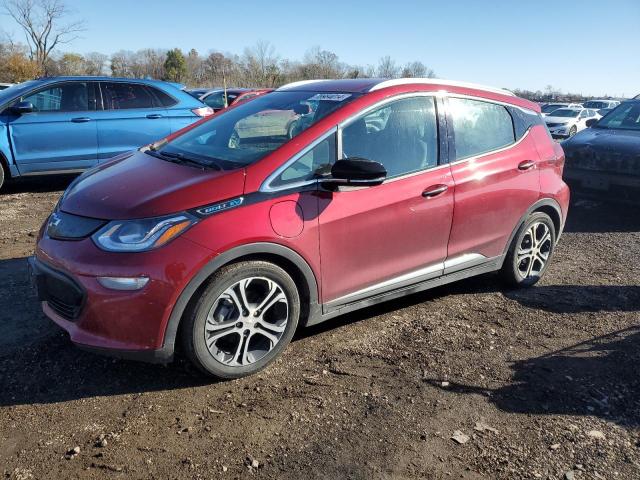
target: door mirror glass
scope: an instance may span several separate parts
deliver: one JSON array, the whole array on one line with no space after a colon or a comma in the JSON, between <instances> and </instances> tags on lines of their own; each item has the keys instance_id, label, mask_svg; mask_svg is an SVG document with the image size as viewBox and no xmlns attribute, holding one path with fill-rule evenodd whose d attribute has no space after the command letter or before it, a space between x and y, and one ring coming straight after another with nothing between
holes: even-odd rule
<instances>
[{"instance_id":1,"label":"door mirror glass","mask_svg":"<svg viewBox=\"0 0 640 480\"><path fill-rule=\"evenodd\" d=\"M27 101L21 101L14 105L11 109L13 112L20 115L30 113L34 111L34 107L32 103Z\"/></svg>"},{"instance_id":2,"label":"door mirror glass","mask_svg":"<svg viewBox=\"0 0 640 480\"><path fill-rule=\"evenodd\" d=\"M334 163L331 169L331 176L322 182L328 184L341 186L374 186L383 183L387 176L387 172L384 166L378 162L368 160L363 158L354 157L352 158L339 160Z\"/></svg>"},{"instance_id":3,"label":"door mirror glass","mask_svg":"<svg viewBox=\"0 0 640 480\"><path fill-rule=\"evenodd\" d=\"M598 119L595 118L591 118L586 121L586 126L589 127L590 127L596 123L597 123Z\"/></svg>"}]
</instances>

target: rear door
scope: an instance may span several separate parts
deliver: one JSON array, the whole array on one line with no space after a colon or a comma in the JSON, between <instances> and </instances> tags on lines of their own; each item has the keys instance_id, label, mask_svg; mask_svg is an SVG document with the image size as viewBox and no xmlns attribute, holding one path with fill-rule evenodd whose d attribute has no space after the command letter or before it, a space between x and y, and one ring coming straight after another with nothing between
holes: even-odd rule
<instances>
[{"instance_id":1,"label":"rear door","mask_svg":"<svg viewBox=\"0 0 640 480\"><path fill-rule=\"evenodd\" d=\"M449 150L451 162L451 170L455 184L455 206L448 251L448 262L465 259L470 263L476 261L480 262L503 254L509 238L528 208L538 200L540 190L539 159L535 144L529 133L530 129L517 129L512 114L506 106L481 99L450 96L448 100L448 122L451 141Z\"/></svg>"},{"instance_id":2,"label":"rear door","mask_svg":"<svg viewBox=\"0 0 640 480\"><path fill-rule=\"evenodd\" d=\"M388 171L387 180L381 185L363 188L343 188L334 191L320 190L319 206L320 252L322 276L322 299L329 309L334 308L393 289L412 284L440 275L443 269L453 212L453 184L449 166L441 164L438 121L435 97L431 96L417 96L387 102L346 124L341 130L341 158L362 157L382 163Z\"/></svg>"},{"instance_id":3,"label":"rear door","mask_svg":"<svg viewBox=\"0 0 640 480\"><path fill-rule=\"evenodd\" d=\"M96 113L98 137L98 160L108 159L120 153L131 150L152 143L165 137L171 133L171 128L167 111L165 107L158 104L157 100L152 91L144 84L132 82L100 82L100 110Z\"/></svg>"},{"instance_id":4,"label":"rear door","mask_svg":"<svg viewBox=\"0 0 640 480\"><path fill-rule=\"evenodd\" d=\"M22 96L20 100L32 103L34 107L34 112L20 115L10 115L8 121L9 133L17 166L21 174L36 172L84 169L94 165L97 157L97 130L95 118L96 99L94 82L78 82L74 81L51 84Z\"/></svg>"}]
</instances>

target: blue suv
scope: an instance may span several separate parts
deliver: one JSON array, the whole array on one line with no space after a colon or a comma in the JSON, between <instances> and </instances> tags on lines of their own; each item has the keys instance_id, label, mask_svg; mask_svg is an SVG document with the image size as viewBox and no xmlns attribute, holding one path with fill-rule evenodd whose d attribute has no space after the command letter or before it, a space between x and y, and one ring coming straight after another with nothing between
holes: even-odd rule
<instances>
[{"instance_id":1,"label":"blue suv","mask_svg":"<svg viewBox=\"0 0 640 480\"><path fill-rule=\"evenodd\" d=\"M5 178L39 174L72 172L84 170L116 155L159 140L205 116L212 114L212 109L170 83L146 79L132 79L105 77L50 77L21 83L0 92L0 187Z\"/></svg>"}]
</instances>

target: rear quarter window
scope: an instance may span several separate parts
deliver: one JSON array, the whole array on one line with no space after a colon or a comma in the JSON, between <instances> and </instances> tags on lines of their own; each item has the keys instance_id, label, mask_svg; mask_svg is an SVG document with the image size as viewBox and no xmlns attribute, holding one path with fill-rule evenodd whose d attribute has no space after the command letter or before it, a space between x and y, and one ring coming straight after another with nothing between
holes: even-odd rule
<instances>
[{"instance_id":1,"label":"rear quarter window","mask_svg":"<svg viewBox=\"0 0 640 480\"><path fill-rule=\"evenodd\" d=\"M157 88L149 86L147 87L150 91L157 101L158 106L166 107L170 107L175 105L179 102L168 94Z\"/></svg>"}]
</instances>

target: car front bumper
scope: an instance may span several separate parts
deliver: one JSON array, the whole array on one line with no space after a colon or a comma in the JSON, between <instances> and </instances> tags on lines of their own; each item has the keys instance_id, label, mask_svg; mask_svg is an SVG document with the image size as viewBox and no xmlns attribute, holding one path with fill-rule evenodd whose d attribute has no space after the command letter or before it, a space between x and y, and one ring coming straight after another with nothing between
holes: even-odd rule
<instances>
[{"instance_id":1,"label":"car front bumper","mask_svg":"<svg viewBox=\"0 0 640 480\"><path fill-rule=\"evenodd\" d=\"M188 282L213 255L210 251L184 238L178 238L159 249L147 252L122 254L102 251L89 239L78 241L59 241L44 236L38 240L35 256L29 259L32 283L36 286L44 314L69 333L71 341L80 348L114 356L154 362L167 362L172 359L174 347L173 342L165 342L165 330L176 300ZM138 277L144 275L150 279L140 290L117 290L106 288L98 281L98 277Z\"/></svg>"}]
</instances>

